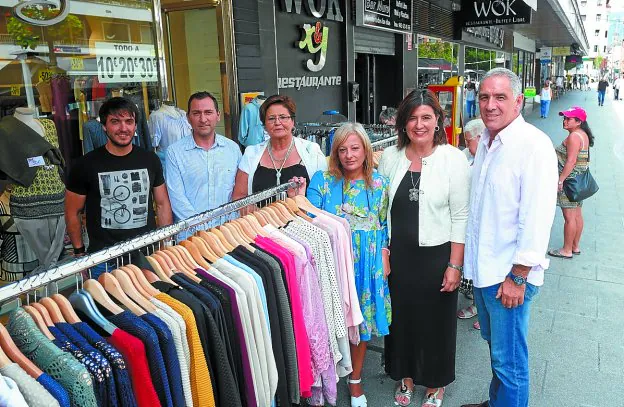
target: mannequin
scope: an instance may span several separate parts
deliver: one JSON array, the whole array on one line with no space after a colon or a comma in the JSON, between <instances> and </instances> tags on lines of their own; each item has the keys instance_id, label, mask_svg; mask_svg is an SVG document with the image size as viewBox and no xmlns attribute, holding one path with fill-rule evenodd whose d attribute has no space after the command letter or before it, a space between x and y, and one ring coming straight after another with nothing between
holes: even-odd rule
<instances>
[{"instance_id":1,"label":"mannequin","mask_svg":"<svg viewBox=\"0 0 624 407\"><path fill-rule=\"evenodd\" d=\"M36 174L32 184L27 187L22 185L14 184L10 198L10 210L17 228L30 248L34 251L39 261L39 266L32 272L44 271L54 266L59 258L64 246L65 225L64 208L64 202L65 188L60 176L59 166L52 164L47 156L28 157L28 166L36 168ZM26 108L17 108L13 117L23 124L37 133L53 146L58 148L58 141L54 122L47 119L36 119L34 110Z\"/></svg>"},{"instance_id":2,"label":"mannequin","mask_svg":"<svg viewBox=\"0 0 624 407\"><path fill-rule=\"evenodd\" d=\"M152 138L152 145L156 148L156 152L160 159L164 170L166 159L166 150L172 144L182 138L192 134L192 130L187 118L185 111L176 107L171 101L164 101L158 110L153 111L149 117L148 122L149 132Z\"/></svg>"}]
</instances>

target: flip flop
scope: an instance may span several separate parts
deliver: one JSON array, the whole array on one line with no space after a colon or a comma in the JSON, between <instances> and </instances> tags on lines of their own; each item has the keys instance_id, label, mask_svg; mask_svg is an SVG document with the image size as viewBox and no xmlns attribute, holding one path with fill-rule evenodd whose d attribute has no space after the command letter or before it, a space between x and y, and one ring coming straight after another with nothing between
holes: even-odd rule
<instances>
[{"instance_id":1,"label":"flip flop","mask_svg":"<svg viewBox=\"0 0 624 407\"><path fill-rule=\"evenodd\" d=\"M473 304L463 309L460 309L457 313L457 317L460 319L469 319L477 315L477 310L476 306Z\"/></svg>"},{"instance_id":2,"label":"flip flop","mask_svg":"<svg viewBox=\"0 0 624 407\"><path fill-rule=\"evenodd\" d=\"M548 251L548 255L554 257L566 259L572 259L573 257L572 255L568 256L561 254L560 250L558 249L551 249Z\"/></svg>"},{"instance_id":3,"label":"flip flop","mask_svg":"<svg viewBox=\"0 0 624 407\"><path fill-rule=\"evenodd\" d=\"M572 251L572 254L575 255L580 255L581 253L580 249L579 251Z\"/></svg>"}]
</instances>

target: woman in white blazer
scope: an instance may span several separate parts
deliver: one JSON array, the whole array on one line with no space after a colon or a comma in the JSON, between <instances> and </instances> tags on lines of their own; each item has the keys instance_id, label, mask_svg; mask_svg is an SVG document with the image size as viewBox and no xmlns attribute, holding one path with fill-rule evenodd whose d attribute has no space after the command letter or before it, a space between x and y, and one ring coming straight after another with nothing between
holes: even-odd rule
<instances>
[{"instance_id":1,"label":"woman in white blazer","mask_svg":"<svg viewBox=\"0 0 624 407\"><path fill-rule=\"evenodd\" d=\"M287 182L293 178L305 178L307 186L315 172L327 169L327 161L318 144L295 137L292 132L295 124L296 105L290 97L283 95L273 95L266 99L260 109L260 118L269 136L268 140L260 144L247 147L240 162L236 178L232 199L236 200L246 196Z\"/></svg>"},{"instance_id":2,"label":"woman in white blazer","mask_svg":"<svg viewBox=\"0 0 624 407\"><path fill-rule=\"evenodd\" d=\"M390 333L385 339L385 370L392 378L401 381L395 392L395 401L403 407L411 402L414 385L422 385L427 387L422 407L438 407L442 405L444 387L455 380L455 356L457 289L461 281L465 233L469 198L469 168L465 155L455 147L448 145L443 127L444 113L435 94L428 90L418 90L410 93L400 104L397 117L398 145L385 149L379 167L379 173L390 179L388 226L390 237L390 267L389 284L393 312Z\"/></svg>"}]
</instances>

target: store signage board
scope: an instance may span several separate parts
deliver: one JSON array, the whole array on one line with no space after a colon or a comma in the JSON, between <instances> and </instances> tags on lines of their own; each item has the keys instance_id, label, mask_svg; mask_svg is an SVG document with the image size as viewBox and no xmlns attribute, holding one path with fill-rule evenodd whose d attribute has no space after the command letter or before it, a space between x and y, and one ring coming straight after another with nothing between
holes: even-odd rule
<instances>
[{"instance_id":1,"label":"store signage board","mask_svg":"<svg viewBox=\"0 0 624 407\"><path fill-rule=\"evenodd\" d=\"M124 83L147 82L154 82L158 81L158 77L157 66L158 62L155 56L155 50L153 45L125 43L96 42L95 46L96 62L99 82L104 83Z\"/></svg>"},{"instance_id":2,"label":"store signage board","mask_svg":"<svg viewBox=\"0 0 624 407\"><path fill-rule=\"evenodd\" d=\"M27 1L22 1L13 7L13 14L20 20L26 23L36 26L41 26L43 27L55 25L63 21L69 15L70 9L69 0L59 0L55 1L45 0L25 0ZM59 8L59 13L49 19L39 19L31 17L32 13L28 12L30 8L35 8L39 10L45 8L53 10Z\"/></svg>"},{"instance_id":3,"label":"store signage board","mask_svg":"<svg viewBox=\"0 0 624 407\"><path fill-rule=\"evenodd\" d=\"M408 34L412 32L412 24L413 20L412 11L412 0L362 0L356 2L356 24L360 26L399 33Z\"/></svg>"},{"instance_id":4,"label":"store signage board","mask_svg":"<svg viewBox=\"0 0 624 407\"><path fill-rule=\"evenodd\" d=\"M536 88L534 87L526 87L524 91L524 97L527 98L531 98L536 96L537 94Z\"/></svg>"},{"instance_id":5,"label":"store signage board","mask_svg":"<svg viewBox=\"0 0 624 407\"><path fill-rule=\"evenodd\" d=\"M324 18L328 20L341 22L344 20L342 14L339 0L280 0L282 12L301 14L303 10L311 17L319 19Z\"/></svg>"},{"instance_id":6,"label":"store signage board","mask_svg":"<svg viewBox=\"0 0 624 407\"><path fill-rule=\"evenodd\" d=\"M564 46L562 47L552 47L552 56L566 56L571 54L571 50L569 46Z\"/></svg>"},{"instance_id":7,"label":"store signage board","mask_svg":"<svg viewBox=\"0 0 624 407\"><path fill-rule=\"evenodd\" d=\"M540 59L541 62L550 62L552 58L553 47L542 47L537 54L536 57Z\"/></svg>"},{"instance_id":8,"label":"store signage board","mask_svg":"<svg viewBox=\"0 0 624 407\"><path fill-rule=\"evenodd\" d=\"M463 28L471 27L484 26L527 24L531 24L532 8L522 0L462 0L461 5L462 5L461 12L457 12Z\"/></svg>"}]
</instances>

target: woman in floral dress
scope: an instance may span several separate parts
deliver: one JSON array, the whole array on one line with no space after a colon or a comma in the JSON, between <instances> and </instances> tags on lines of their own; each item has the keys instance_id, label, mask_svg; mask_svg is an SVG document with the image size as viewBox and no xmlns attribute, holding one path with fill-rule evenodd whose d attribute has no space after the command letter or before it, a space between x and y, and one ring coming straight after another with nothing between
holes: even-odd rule
<instances>
[{"instance_id":1,"label":"woman in floral dress","mask_svg":"<svg viewBox=\"0 0 624 407\"><path fill-rule=\"evenodd\" d=\"M384 336L388 334L391 321L391 309L387 277L390 270L389 266L387 222L388 192L388 180L373 169L373 157L371 143L362 125L348 122L335 131L329 163L329 171L317 171L311 180L307 192L307 196L311 203L321 209L346 219L351 225L354 259L355 284L364 320L360 327L360 344L351 346L353 370L350 378L351 406L356 407L365 407L367 402L361 386L361 373L368 341L374 336Z\"/></svg>"}]
</instances>

